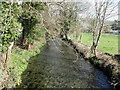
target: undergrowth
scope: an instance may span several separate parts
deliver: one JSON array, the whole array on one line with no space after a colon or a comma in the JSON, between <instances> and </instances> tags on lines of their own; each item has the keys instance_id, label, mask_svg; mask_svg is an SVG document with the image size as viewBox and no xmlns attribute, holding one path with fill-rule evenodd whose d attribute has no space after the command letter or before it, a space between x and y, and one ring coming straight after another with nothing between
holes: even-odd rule
<instances>
[{"instance_id":1,"label":"undergrowth","mask_svg":"<svg viewBox=\"0 0 120 90\"><path fill-rule=\"evenodd\" d=\"M27 67L29 59L34 56L36 56L39 52L40 54L40 47L41 49L43 45L44 47L45 42L44 41L41 41L36 43L37 44L37 48L33 50L27 50L21 49L17 47L14 48L12 52L11 57L7 64L8 74L9 72L10 77L8 83L7 88L10 87L15 87L16 85L20 85L21 81L21 76L22 72L24 72Z\"/></svg>"}]
</instances>

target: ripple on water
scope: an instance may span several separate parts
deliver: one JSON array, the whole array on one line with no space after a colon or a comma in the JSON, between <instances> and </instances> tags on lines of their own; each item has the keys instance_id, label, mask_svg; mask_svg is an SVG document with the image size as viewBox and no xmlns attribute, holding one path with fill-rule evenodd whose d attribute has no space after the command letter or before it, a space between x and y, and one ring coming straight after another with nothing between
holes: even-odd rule
<instances>
[{"instance_id":1,"label":"ripple on water","mask_svg":"<svg viewBox=\"0 0 120 90\"><path fill-rule=\"evenodd\" d=\"M108 79L106 75L101 71L97 69L96 69L87 61L83 60L83 58L79 58L77 61L76 59L76 55L74 54L73 49L69 47L62 42L58 40L53 40L52 42L51 40L49 47L47 46L43 47L43 48L40 54L32 58L30 58L29 63L27 69L23 72L22 77L23 88L24 87L32 87L39 88L43 87L52 88L66 88L64 87L73 88L111 88L110 84L108 83ZM72 62L75 61L76 60L76 62Z\"/></svg>"}]
</instances>

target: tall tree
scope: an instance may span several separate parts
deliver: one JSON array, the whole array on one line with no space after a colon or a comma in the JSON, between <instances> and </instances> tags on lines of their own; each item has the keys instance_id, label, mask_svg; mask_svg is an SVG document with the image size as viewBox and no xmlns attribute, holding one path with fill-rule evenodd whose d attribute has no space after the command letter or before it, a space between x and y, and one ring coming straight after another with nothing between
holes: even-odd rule
<instances>
[{"instance_id":1,"label":"tall tree","mask_svg":"<svg viewBox=\"0 0 120 90\"><path fill-rule=\"evenodd\" d=\"M1 15L0 19L1 17L0 26L1 26L0 29L1 43L0 41L1 46L0 49L1 55L0 57L3 62L7 62L5 61L8 60L9 56L10 53L12 48L15 41L16 40L17 40L21 32L22 28L20 23L19 23L17 18L21 15L22 11L21 13L21 6L17 5L17 3L9 2L0 2L1 6L1 12L0 16Z\"/></svg>"},{"instance_id":2,"label":"tall tree","mask_svg":"<svg viewBox=\"0 0 120 90\"><path fill-rule=\"evenodd\" d=\"M98 45L102 32L106 18L109 16L114 9L113 5L111 10L111 6L112 2L111 0L103 0L99 2L95 1L95 16L93 22L92 21L93 25L92 31L93 33L93 43L91 47L91 51L96 57L96 49ZM110 12L109 10L110 7Z\"/></svg>"}]
</instances>

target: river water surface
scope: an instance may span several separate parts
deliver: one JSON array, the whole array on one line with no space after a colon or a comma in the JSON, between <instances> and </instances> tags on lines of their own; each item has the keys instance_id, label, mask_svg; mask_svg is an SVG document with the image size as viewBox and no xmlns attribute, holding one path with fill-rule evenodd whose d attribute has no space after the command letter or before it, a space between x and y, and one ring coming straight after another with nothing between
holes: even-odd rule
<instances>
[{"instance_id":1,"label":"river water surface","mask_svg":"<svg viewBox=\"0 0 120 90\"><path fill-rule=\"evenodd\" d=\"M73 49L61 41L59 40L54 39L50 41L49 45L44 46L41 51L41 53L36 56L31 58L29 61L28 67L26 69L23 73L22 76L22 83L23 87L28 88L43 88L41 87L48 88L108 88L110 89L111 87L108 80L107 76L101 71L93 67L89 62L84 60L84 59L79 57L78 60L76 55Z\"/></svg>"}]
</instances>

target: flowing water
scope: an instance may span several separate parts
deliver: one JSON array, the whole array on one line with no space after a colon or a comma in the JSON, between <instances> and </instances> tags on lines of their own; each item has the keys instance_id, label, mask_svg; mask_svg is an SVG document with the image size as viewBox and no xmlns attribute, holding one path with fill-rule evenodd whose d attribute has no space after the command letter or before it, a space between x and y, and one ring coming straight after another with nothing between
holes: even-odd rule
<instances>
[{"instance_id":1,"label":"flowing water","mask_svg":"<svg viewBox=\"0 0 120 90\"><path fill-rule=\"evenodd\" d=\"M22 76L22 81L23 87L30 88L43 88L41 87L48 88L107 88L111 89L112 88L109 83L108 80L107 76L101 71L95 68L87 61L80 57L77 60L77 57L73 49L61 41L56 39L54 39L50 41L49 45L47 45L42 48L41 53L36 56L31 58L29 61L28 67L26 69L23 73Z\"/></svg>"}]
</instances>

